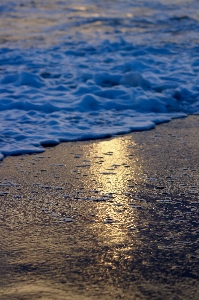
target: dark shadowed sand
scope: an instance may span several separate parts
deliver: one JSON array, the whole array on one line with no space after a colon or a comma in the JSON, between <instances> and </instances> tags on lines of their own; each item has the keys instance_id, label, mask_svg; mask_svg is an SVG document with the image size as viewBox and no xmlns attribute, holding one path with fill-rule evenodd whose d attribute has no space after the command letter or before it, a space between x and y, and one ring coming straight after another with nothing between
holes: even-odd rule
<instances>
[{"instance_id":1,"label":"dark shadowed sand","mask_svg":"<svg viewBox=\"0 0 199 300\"><path fill-rule=\"evenodd\" d=\"M65 143L48 149L41 155L28 155L5 158L0 167L0 300L30 300L109 299L199 299L199 145L199 116L192 116L185 119L174 120L169 123L157 126L155 130L134 133L105 140Z\"/></svg>"}]
</instances>

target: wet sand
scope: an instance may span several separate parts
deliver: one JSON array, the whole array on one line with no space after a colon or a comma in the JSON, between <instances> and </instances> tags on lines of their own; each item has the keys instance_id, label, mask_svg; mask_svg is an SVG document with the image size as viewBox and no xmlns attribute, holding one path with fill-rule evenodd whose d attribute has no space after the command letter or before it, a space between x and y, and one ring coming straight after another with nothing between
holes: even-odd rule
<instances>
[{"instance_id":1,"label":"wet sand","mask_svg":"<svg viewBox=\"0 0 199 300\"><path fill-rule=\"evenodd\" d=\"M104 299L199 299L199 196L198 192L199 164L199 116L191 116L185 119L178 119L166 124L158 125L155 130L133 133L104 140L63 143L53 148L47 148L43 154L27 155L5 158L0 166L0 300L21 300Z\"/></svg>"}]
</instances>

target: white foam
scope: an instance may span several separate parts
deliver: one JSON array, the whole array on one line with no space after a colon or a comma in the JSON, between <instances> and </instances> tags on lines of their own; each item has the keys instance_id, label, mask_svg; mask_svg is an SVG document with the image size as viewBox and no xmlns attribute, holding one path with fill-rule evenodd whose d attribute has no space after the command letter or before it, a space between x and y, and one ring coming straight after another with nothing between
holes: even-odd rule
<instances>
[{"instance_id":1,"label":"white foam","mask_svg":"<svg viewBox=\"0 0 199 300\"><path fill-rule=\"evenodd\" d=\"M147 130L153 128L157 124L176 118L199 112L199 80L198 35L199 25L196 18L196 12L199 5L197 1L191 1L187 3L176 1L164 3L166 1L133 1L121 1L113 2L110 8L105 0L97 4L90 1L83 1L81 9L66 2L57 4L52 0L48 0L48 8L41 3L36 3L34 9L30 1L26 1L22 10L20 3L3 1L0 7L0 13L1 23L0 34L4 38L0 50L0 116L1 120L0 129L0 160L6 155L14 155L23 153L44 152L44 146L57 144L63 141L69 141L99 138L126 133L136 130ZM145 8L145 13L139 9L140 5ZM39 20L47 21L39 24ZM12 10L12 17L8 14ZM20 22L25 18L26 22Z\"/></svg>"}]
</instances>

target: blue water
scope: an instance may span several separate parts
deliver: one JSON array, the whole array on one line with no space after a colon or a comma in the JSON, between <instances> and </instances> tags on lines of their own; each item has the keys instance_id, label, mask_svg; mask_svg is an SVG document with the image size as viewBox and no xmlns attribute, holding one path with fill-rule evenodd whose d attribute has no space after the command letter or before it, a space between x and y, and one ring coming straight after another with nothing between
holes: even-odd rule
<instances>
[{"instance_id":1,"label":"blue water","mask_svg":"<svg viewBox=\"0 0 199 300\"><path fill-rule=\"evenodd\" d=\"M0 159L7 155L45 151L43 146L57 144L63 141L78 140L105 137L137 130L146 130L152 128L157 124L176 118L199 112L199 1L167 0L152 1L140 0L73 1L43 0L21 0L15 1L1 0L0 9Z\"/></svg>"}]
</instances>

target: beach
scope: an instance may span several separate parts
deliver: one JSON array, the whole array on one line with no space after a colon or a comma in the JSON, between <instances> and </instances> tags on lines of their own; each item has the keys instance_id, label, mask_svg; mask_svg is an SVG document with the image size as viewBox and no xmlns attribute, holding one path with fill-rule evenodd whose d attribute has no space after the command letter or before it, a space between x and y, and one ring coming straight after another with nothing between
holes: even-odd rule
<instances>
[{"instance_id":1,"label":"beach","mask_svg":"<svg viewBox=\"0 0 199 300\"><path fill-rule=\"evenodd\" d=\"M116 299L135 300L174 300L199 299L199 216L198 180L199 168L199 58L198 54L199 10L199 1L173 0L134 1L126 0L74 0L25 0L13 1L1 0L0 7L0 237L0 300L112 300Z\"/></svg>"},{"instance_id":2,"label":"beach","mask_svg":"<svg viewBox=\"0 0 199 300\"><path fill-rule=\"evenodd\" d=\"M199 235L198 225L199 221L198 213L199 207L198 191L199 157L199 116L190 116L156 126L154 130L135 132L105 139L62 143L54 147L47 147L44 153L6 157L0 164L0 226L1 242L0 263L1 267L0 278L0 300L26 300L46 299L50 300L77 299L199 299L198 267L199 255L198 243Z\"/></svg>"}]
</instances>

